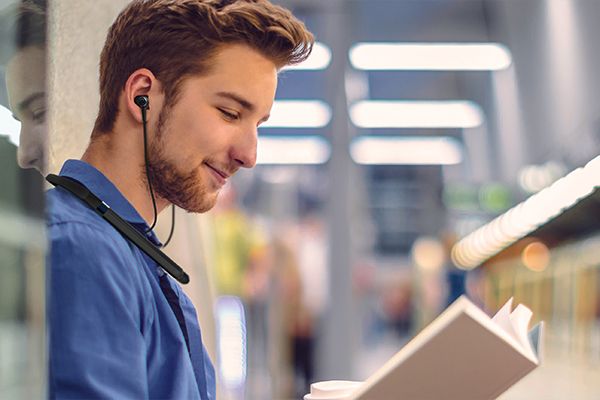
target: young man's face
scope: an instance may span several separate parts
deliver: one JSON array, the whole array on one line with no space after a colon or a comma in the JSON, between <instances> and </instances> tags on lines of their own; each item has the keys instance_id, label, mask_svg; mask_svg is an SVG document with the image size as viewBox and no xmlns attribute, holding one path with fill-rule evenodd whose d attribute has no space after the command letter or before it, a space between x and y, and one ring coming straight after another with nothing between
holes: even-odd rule
<instances>
[{"instance_id":1,"label":"young man's face","mask_svg":"<svg viewBox=\"0 0 600 400\"><path fill-rule=\"evenodd\" d=\"M211 72L205 75L187 78L182 84L177 103L160 116L164 123L157 123L157 137L150 145L149 165L153 186L159 196L190 212L205 212L214 207L219 191L230 177L241 167L250 168L256 164L257 127L268 118L274 100L277 83L277 69L274 63L249 47L241 45L229 45L222 48L213 61Z\"/></svg>"},{"instance_id":2,"label":"young man's face","mask_svg":"<svg viewBox=\"0 0 600 400\"><path fill-rule=\"evenodd\" d=\"M23 168L34 168L43 173L45 172L45 148L47 133L46 118L45 57L46 53L43 48L36 46L28 46L16 53L8 63L6 73L6 80L11 110L16 118L20 120L21 126L18 153L18 163Z\"/></svg>"}]
</instances>

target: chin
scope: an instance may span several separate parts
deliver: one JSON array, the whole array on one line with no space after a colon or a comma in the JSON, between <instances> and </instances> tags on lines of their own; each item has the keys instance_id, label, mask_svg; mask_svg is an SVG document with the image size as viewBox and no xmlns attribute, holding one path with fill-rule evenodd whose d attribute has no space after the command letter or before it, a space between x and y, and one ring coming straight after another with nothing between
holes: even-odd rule
<instances>
[{"instance_id":1,"label":"chin","mask_svg":"<svg viewBox=\"0 0 600 400\"><path fill-rule=\"evenodd\" d=\"M213 194L212 193L206 201L205 204L207 208L203 211L201 212L206 212L210 210L216 205L219 193L220 193L220 190L216 190Z\"/></svg>"},{"instance_id":2,"label":"chin","mask_svg":"<svg viewBox=\"0 0 600 400\"><path fill-rule=\"evenodd\" d=\"M216 204L218 196L219 190L211 193L202 193L197 195L185 202L180 204L176 200L171 202L190 213L205 213L211 210Z\"/></svg>"}]
</instances>

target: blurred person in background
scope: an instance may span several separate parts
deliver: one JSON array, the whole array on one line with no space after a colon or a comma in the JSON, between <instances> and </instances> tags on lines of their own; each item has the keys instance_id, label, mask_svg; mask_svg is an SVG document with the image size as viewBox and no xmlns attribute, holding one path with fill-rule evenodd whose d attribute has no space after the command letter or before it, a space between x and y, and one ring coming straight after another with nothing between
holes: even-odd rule
<instances>
[{"instance_id":1,"label":"blurred person in background","mask_svg":"<svg viewBox=\"0 0 600 400\"><path fill-rule=\"evenodd\" d=\"M266 235L254 226L255 233L251 234L255 239L249 255L249 260L244 280L243 297L246 310L246 323L248 339L248 376L249 380L248 391L250 398L262 398L271 392L271 380L269 376L269 342L271 338L271 332L269 324L269 304L272 282L272 274L271 252L266 239Z\"/></svg>"},{"instance_id":2,"label":"blurred person in background","mask_svg":"<svg viewBox=\"0 0 600 400\"><path fill-rule=\"evenodd\" d=\"M256 163L257 127L268 118L275 97L278 71L286 65L305 61L312 49L314 38L290 12L265 0L135 0L124 9L110 28L100 61L100 108L89 145L81 160L67 160L59 175L82 184L156 246L163 246L149 226L157 214L172 204L196 214L211 210L223 185L240 168L252 168ZM215 371L203 346L194 306L177 283L156 264L78 198L62 188L50 190L48 232L52 244L50 292L50 368L49 385L51 398L152 398L215 399ZM143 109L147 110L147 136L145 126Z\"/></svg>"},{"instance_id":3,"label":"blurred person in background","mask_svg":"<svg viewBox=\"0 0 600 400\"><path fill-rule=\"evenodd\" d=\"M309 210L301 219L299 229L299 235L296 248L299 274L298 301L298 308L293 322L291 334L292 346L292 357L295 374L296 395L301 397L303 393L310 393L310 385L313 381L315 364L315 339L321 318L328 302L328 297L329 280L327 263L328 259L326 235L323 221L314 210Z\"/></svg>"},{"instance_id":4,"label":"blurred person in background","mask_svg":"<svg viewBox=\"0 0 600 400\"><path fill-rule=\"evenodd\" d=\"M386 330L388 330L399 338L404 340L411 332L413 315L412 314L413 307L412 302L412 289L411 282L403 279L396 279L388 282L383 282L383 286L380 301L380 308L382 321L385 325Z\"/></svg>"},{"instance_id":5,"label":"blurred person in background","mask_svg":"<svg viewBox=\"0 0 600 400\"><path fill-rule=\"evenodd\" d=\"M248 264L244 275L243 288L243 297L246 318L248 351L248 373L249 383L248 392L250 398L262 398L271 392L268 361L269 355L269 342L271 338L271 332L269 324L269 303L272 287L272 265L271 250L267 240L267 235L260 227L255 224L247 234L253 238L249 253Z\"/></svg>"},{"instance_id":6,"label":"blurred person in background","mask_svg":"<svg viewBox=\"0 0 600 400\"><path fill-rule=\"evenodd\" d=\"M274 230L271 246L274 277L274 294L278 300L273 303L272 315L274 328L271 340L273 350L273 368L276 374L273 378L275 398L297 398L305 393L299 393L298 382L296 375L297 370L294 360L294 338L296 334L297 321L302 312L301 300L302 296L302 284L295 245L298 236L292 232L295 227L291 228L285 224L279 224Z\"/></svg>"},{"instance_id":7,"label":"blurred person in background","mask_svg":"<svg viewBox=\"0 0 600 400\"><path fill-rule=\"evenodd\" d=\"M316 339L320 323L320 319L327 305L329 278L327 268L327 245L323 221L315 211L306 212L299 220L281 220L273 227L269 245L265 247L267 263L255 265L253 281L260 290L254 293L254 298L250 303L254 309L254 320L261 325L257 328L267 332L269 357L272 374L271 378L273 386L272 392L276 398L298 398L310 391L310 385L314 379Z\"/></svg>"}]
</instances>

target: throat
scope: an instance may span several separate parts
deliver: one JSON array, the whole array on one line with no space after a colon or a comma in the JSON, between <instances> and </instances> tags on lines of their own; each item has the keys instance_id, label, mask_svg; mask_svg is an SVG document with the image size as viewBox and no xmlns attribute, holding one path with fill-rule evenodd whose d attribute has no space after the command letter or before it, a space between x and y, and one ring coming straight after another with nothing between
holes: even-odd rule
<instances>
[{"instance_id":1,"label":"throat","mask_svg":"<svg viewBox=\"0 0 600 400\"><path fill-rule=\"evenodd\" d=\"M135 209L149 226L154 222L154 207L151 194L148 188L146 177L146 170L143 160L136 165L129 160L116 156L109 156L107 152L99 151L96 149L88 148L81 159L95 168L105 176ZM154 189L154 195L156 206L157 215L169 205L168 201L160 197Z\"/></svg>"}]
</instances>

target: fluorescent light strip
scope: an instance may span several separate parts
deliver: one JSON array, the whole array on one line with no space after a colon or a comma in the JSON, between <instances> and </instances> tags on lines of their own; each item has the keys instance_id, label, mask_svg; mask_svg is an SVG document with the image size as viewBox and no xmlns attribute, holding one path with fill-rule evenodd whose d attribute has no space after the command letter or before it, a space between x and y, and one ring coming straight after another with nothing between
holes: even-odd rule
<instances>
[{"instance_id":1,"label":"fluorescent light strip","mask_svg":"<svg viewBox=\"0 0 600 400\"><path fill-rule=\"evenodd\" d=\"M462 160L462 147L455 139L444 137L429 138L421 137L375 137L363 136L352 141L350 153L352 158L357 164L374 165L448 165L459 164Z\"/></svg>"},{"instance_id":2,"label":"fluorescent light strip","mask_svg":"<svg viewBox=\"0 0 600 400\"><path fill-rule=\"evenodd\" d=\"M258 146L258 157L257 164L268 165L313 165L324 164L329 160L331 153L331 147L327 140L319 136L294 136L264 137L259 137Z\"/></svg>"},{"instance_id":3,"label":"fluorescent light strip","mask_svg":"<svg viewBox=\"0 0 600 400\"><path fill-rule=\"evenodd\" d=\"M503 45L495 43L358 43L351 48L349 54L350 61L355 68L363 70L392 70L451 71L455 70L462 71L492 71L506 69L512 64L512 57L510 51Z\"/></svg>"},{"instance_id":4,"label":"fluorescent light strip","mask_svg":"<svg viewBox=\"0 0 600 400\"><path fill-rule=\"evenodd\" d=\"M8 137L9 141L19 147L19 134L20 136L21 123L14 118L12 112L6 108L0 104L0 135Z\"/></svg>"},{"instance_id":5,"label":"fluorescent light strip","mask_svg":"<svg viewBox=\"0 0 600 400\"><path fill-rule=\"evenodd\" d=\"M328 46L320 42L316 42L313 47L312 53L307 60L299 64L285 67L284 70L322 70L326 69L330 65L332 58L332 52Z\"/></svg>"},{"instance_id":6,"label":"fluorescent light strip","mask_svg":"<svg viewBox=\"0 0 600 400\"><path fill-rule=\"evenodd\" d=\"M452 248L452 257L457 266L466 269L474 268L523 237L529 234L591 194L599 186L600 166L600 155L588 163L585 167L576 169L550 186L537 193L462 239Z\"/></svg>"},{"instance_id":7,"label":"fluorescent light strip","mask_svg":"<svg viewBox=\"0 0 600 400\"><path fill-rule=\"evenodd\" d=\"M327 126L331 120L332 116L332 111L328 104L319 100L278 100L274 102L271 112L271 115L268 121L261 125L261 128L321 128Z\"/></svg>"},{"instance_id":8,"label":"fluorescent light strip","mask_svg":"<svg viewBox=\"0 0 600 400\"><path fill-rule=\"evenodd\" d=\"M360 101L351 106L350 115L352 122L357 126L363 128L471 128L479 126L483 123L484 117L481 108L476 104L470 101L391 101L373 100L371 101Z\"/></svg>"}]
</instances>

